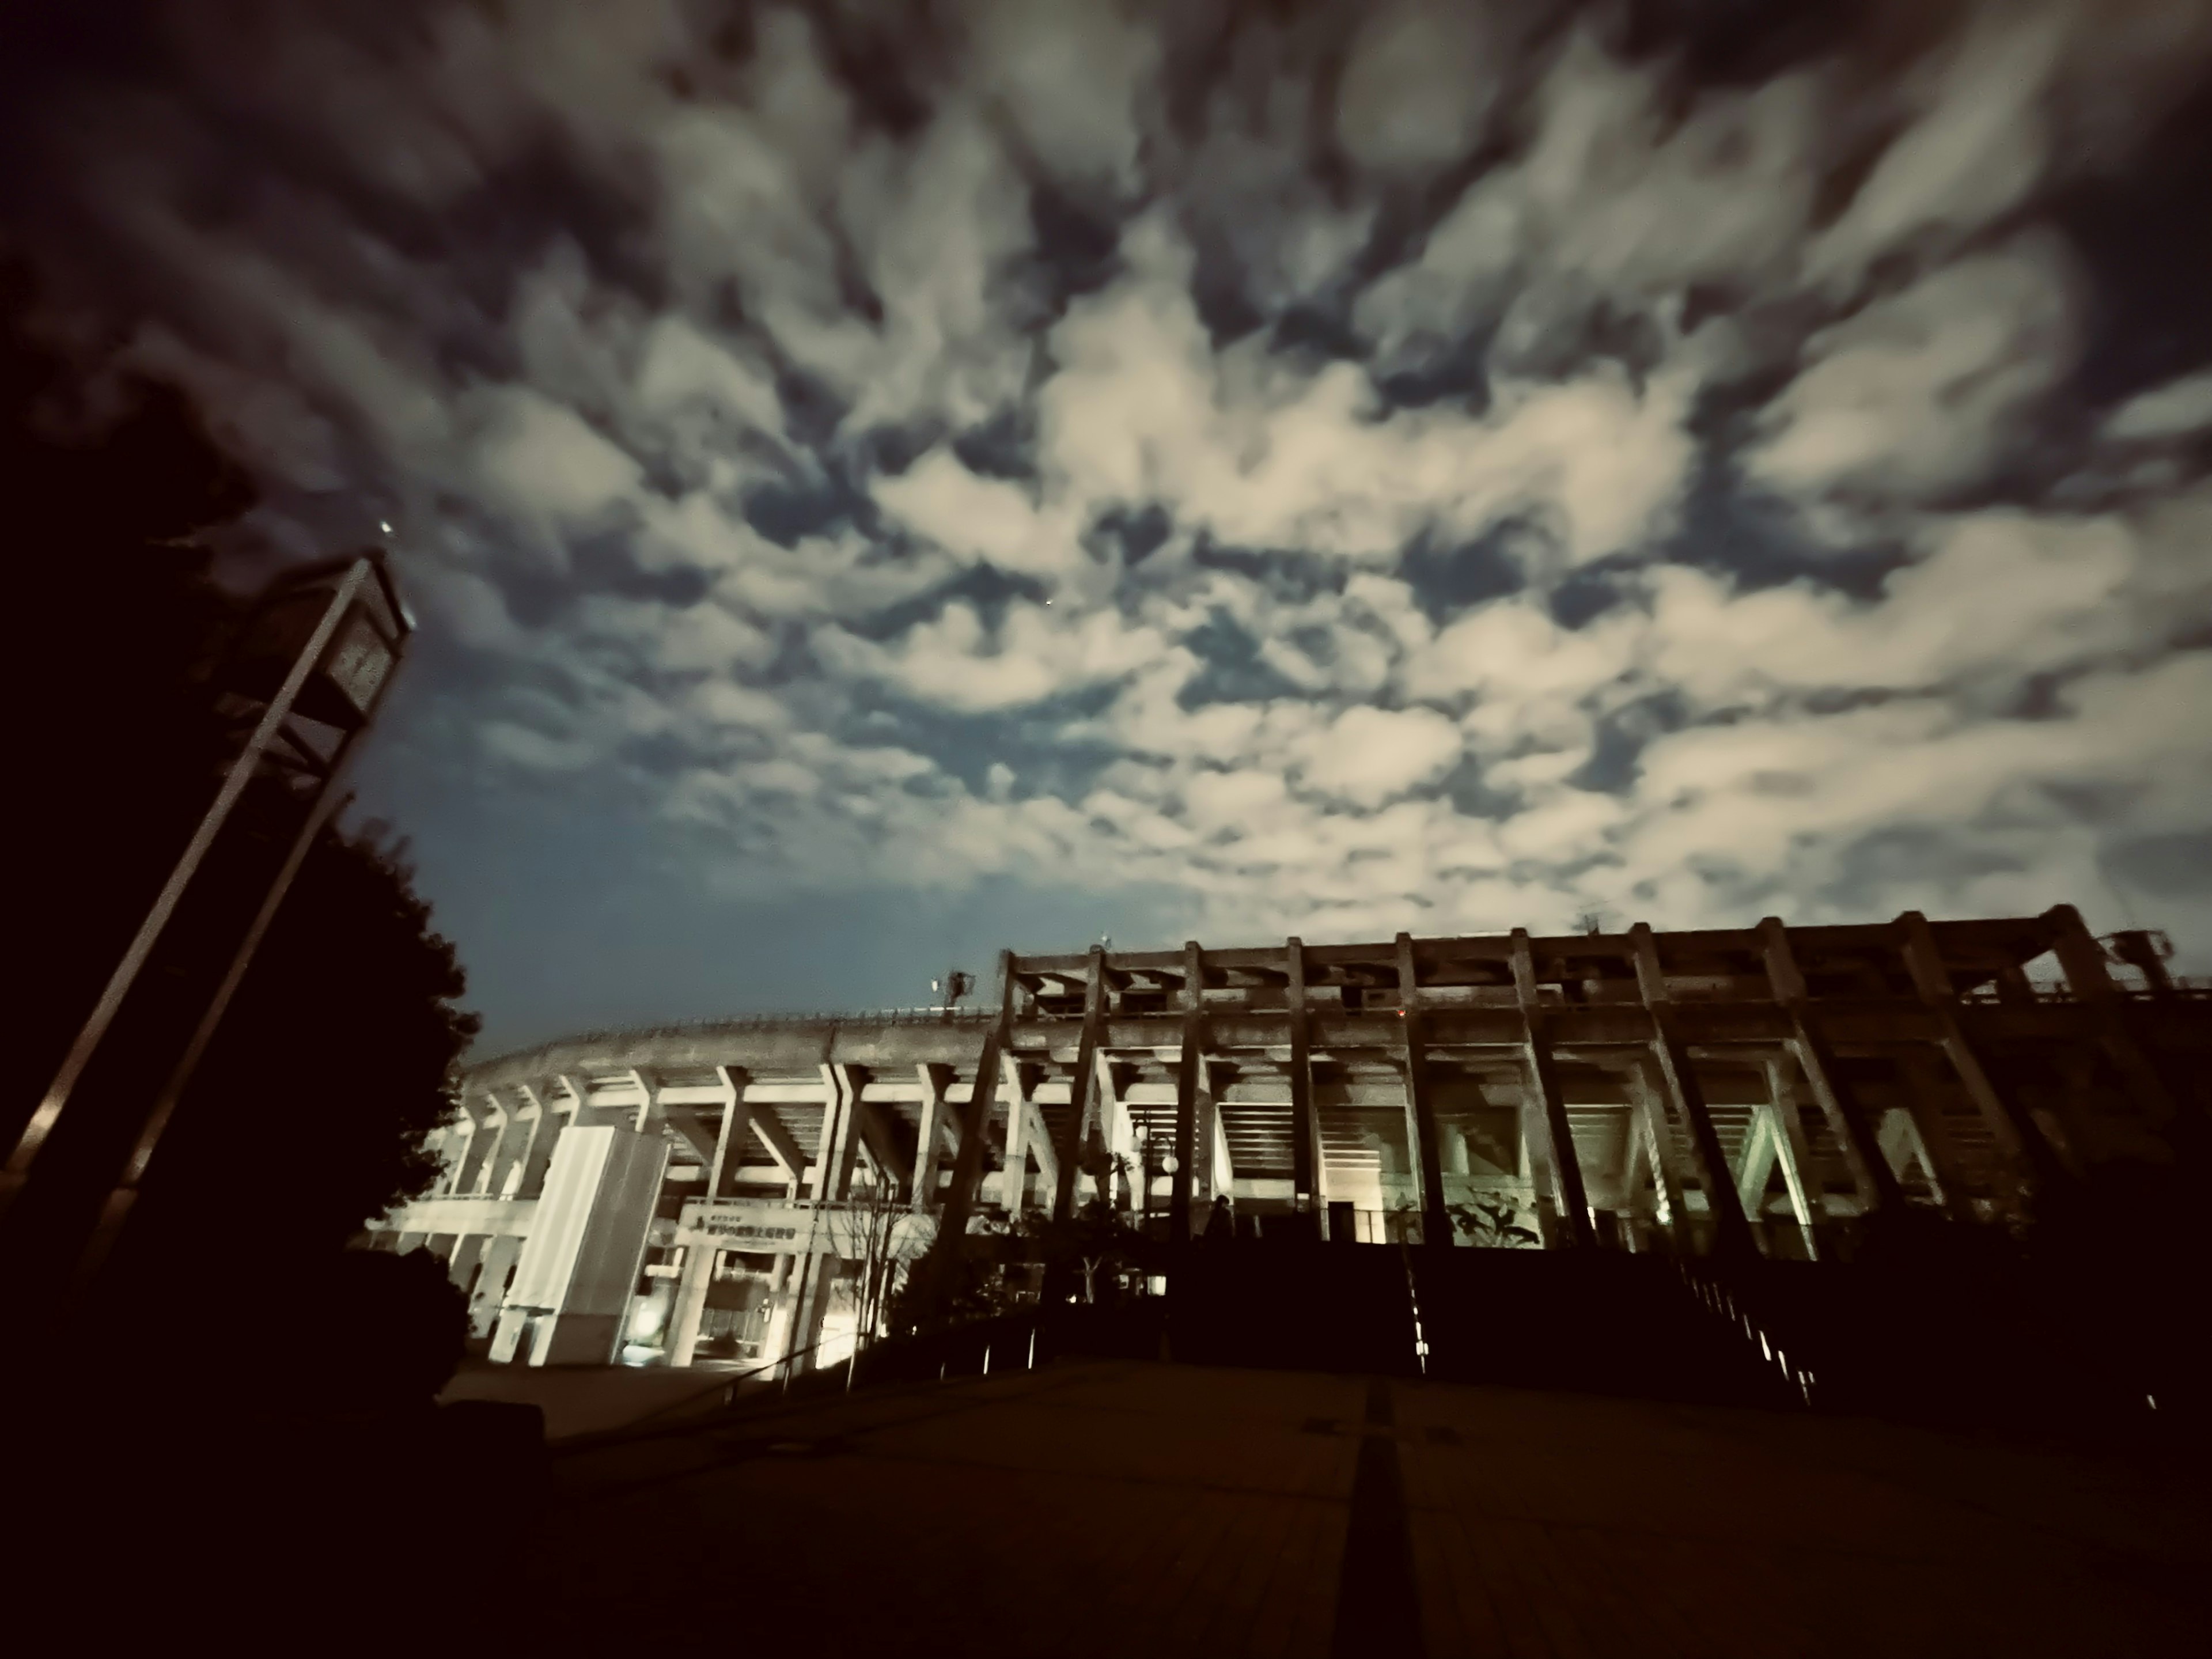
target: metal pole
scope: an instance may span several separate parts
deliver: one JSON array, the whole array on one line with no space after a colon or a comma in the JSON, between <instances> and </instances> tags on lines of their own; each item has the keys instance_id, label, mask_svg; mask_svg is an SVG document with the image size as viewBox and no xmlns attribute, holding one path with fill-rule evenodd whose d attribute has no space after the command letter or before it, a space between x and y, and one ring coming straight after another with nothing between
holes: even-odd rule
<instances>
[{"instance_id":1,"label":"metal pole","mask_svg":"<svg viewBox=\"0 0 2212 1659\"><path fill-rule=\"evenodd\" d=\"M307 856L323 829L346 802L338 787L392 684L404 648L404 635L393 642L393 660L363 714L360 726L346 735L331 763L319 793L184 1053L157 1097L154 1111L139 1135L120 1181L112 1194L74 1281L81 1288L98 1273L132 1211L155 1151L189 1082Z\"/></svg>"},{"instance_id":2,"label":"metal pole","mask_svg":"<svg viewBox=\"0 0 2212 1659\"><path fill-rule=\"evenodd\" d=\"M324 653L374 568L371 560L357 559L335 590L323 615L236 761L116 969L7 1162L4 1172L20 1186L44 1147L76 1083L120 1008L182 896Z\"/></svg>"}]
</instances>

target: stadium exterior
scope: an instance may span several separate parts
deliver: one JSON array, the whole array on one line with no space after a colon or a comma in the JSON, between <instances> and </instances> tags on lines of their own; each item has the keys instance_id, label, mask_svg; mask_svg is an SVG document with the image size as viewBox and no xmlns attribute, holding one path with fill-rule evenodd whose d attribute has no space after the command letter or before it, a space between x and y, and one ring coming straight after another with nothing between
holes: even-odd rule
<instances>
[{"instance_id":1,"label":"stadium exterior","mask_svg":"<svg viewBox=\"0 0 2212 1659\"><path fill-rule=\"evenodd\" d=\"M1189 1237L1227 1196L1241 1237L1848 1257L1862 1218L1885 1206L1927 1206L1996 1223L2024 1215L2038 1189L2113 1160L2172 1161L2175 1116L2212 1110L2212 992L2169 981L2150 935L2099 939L2068 906L2029 918L1790 928L1771 918L1752 930L1395 939L1387 943L1001 957L998 1001L986 1008L754 1018L574 1037L477 1064L461 1079L435 1189L376 1223L374 1244L445 1255L495 1361L829 1366L850 1351L862 1259L916 1255L936 1232L1107 1200L1169 1237Z\"/></svg>"}]
</instances>

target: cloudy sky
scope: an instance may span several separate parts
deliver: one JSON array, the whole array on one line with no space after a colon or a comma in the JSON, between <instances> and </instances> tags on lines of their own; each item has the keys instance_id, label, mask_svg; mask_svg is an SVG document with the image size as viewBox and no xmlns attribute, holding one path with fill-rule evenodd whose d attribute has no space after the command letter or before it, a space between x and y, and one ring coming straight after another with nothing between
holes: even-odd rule
<instances>
[{"instance_id":1,"label":"cloudy sky","mask_svg":"<svg viewBox=\"0 0 2212 1659\"><path fill-rule=\"evenodd\" d=\"M378 538L393 547L423 634L361 781L362 810L396 819L470 968L490 1049L587 1024L745 1009L917 1003L940 968L1018 949L1566 928L1583 912L1669 927L2030 912L2070 900L2098 927L2166 926L2193 972L2212 969L2212 5L2192 0L1858 3L1124 4L339 3L194 3L63 10L15 59L8 210L70 306L105 319L125 362L190 385L269 494L234 567Z\"/></svg>"}]
</instances>

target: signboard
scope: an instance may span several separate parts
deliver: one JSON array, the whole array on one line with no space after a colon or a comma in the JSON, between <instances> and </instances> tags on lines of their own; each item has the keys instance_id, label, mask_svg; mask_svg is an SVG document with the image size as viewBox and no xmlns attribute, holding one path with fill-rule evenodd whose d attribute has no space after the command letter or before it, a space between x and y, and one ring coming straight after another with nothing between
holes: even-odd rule
<instances>
[{"instance_id":1,"label":"signboard","mask_svg":"<svg viewBox=\"0 0 2212 1659\"><path fill-rule=\"evenodd\" d=\"M902 1257L918 1255L935 1234L935 1218L902 1211L886 1215L865 1205L830 1204L805 1208L781 1204L694 1201L684 1204L679 1225L682 1232L704 1235L721 1248L758 1253L830 1253L857 1257L866 1255L869 1233L887 1229L891 1254Z\"/></svg>"}]
</instances>

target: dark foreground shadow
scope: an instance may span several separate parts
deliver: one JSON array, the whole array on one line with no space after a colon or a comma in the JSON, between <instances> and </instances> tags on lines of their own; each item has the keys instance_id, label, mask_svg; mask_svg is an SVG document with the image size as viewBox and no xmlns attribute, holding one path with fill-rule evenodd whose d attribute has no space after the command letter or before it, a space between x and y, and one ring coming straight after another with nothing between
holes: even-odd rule
<instances>
[{"instance_id":1,"label":"dark foreground shadow","mask_svg":"<svg viewBox=\"0 0 2212 1659\"><path fill-rule=\"evenodd\" d=\"M215 1650L362 1653L412 1640L465 1641L493 1628L524 1636L530 1610L507 1603L486 1562L533 1547L542 1528L550 1474L538 1408L485 1401L440 1406L434 1397L460 1363L466 1326L459 1299L434 1259L350 1253L313 1281L313 1297L230 1354L207 1333L216 1310L173 1306L137 1328L154 1363L69 1367L54 1362L13 1378L13 1421L33 1428L9 1500L11 1529L26 1540L21 1632L61 1651L86 1651L147 1641L167 1651L204 1641Z\"/></svg>"}]
</instances>

